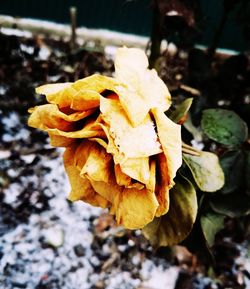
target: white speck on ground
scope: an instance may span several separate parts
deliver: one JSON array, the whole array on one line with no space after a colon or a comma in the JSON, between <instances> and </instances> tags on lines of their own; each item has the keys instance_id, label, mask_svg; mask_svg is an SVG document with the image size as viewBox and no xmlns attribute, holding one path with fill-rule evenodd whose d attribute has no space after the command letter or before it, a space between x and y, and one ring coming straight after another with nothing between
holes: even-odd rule
<instances>
[{"instance_id":1,"label":"white speck on ground","mask_svg":"<svg viewBox=\"0 0 250 289\"><path fill-rule=\"evenodd\" d=\"M6 35L14 35L19 37L23 37L30 38L32 37L32 33L28 31L23 31L19 29L15 29L11 28L1 27L1 32Z\"/></svg>"},{"instance_id":2,"label":"white speck on ground","mask_svg":"<svg viewBox=\"0 0 250 289\"><path fill-rule=\"evenodd\" d=\"M41 60L47 60L49 57L51 53L50 48L49 50L46 46L42 46L39 51L38 59L39 58Z\"/></svg>"},{"instance_id":3,"label":"white speck on ground","mask_svg":"<svg viewBox=\"0 0 250 289\"><path fill-rule=\"evenodd\" d=\"M4 95L6 93L7 89L5 86L1 85L0 86L0 95Z\"/></svg>"},{"instance_id":4,"label":"white speck on ground","mask_svg":"<svg viewBox=\"0 0 250 289\"><path fill-rule=\"evenodd\" d=\"M28 46L24 44L21 44L20 47L22 51L28 53L29 54L33 54L34 52L34 47L32 46Z\"/></svg>"},{"instance_id":5,"label":"white speck on ground","mask_svg":"<svg viewBox=\"0 0 250 289\"><path fill-rule=\"evenodd\" d=\"M152 270L150 274L150 276L148 280L143 282L142 286L148 287L154 289L171 289L175 288L176 281L178 277L179 273L179 268L174 266L167 269L163 269L161 266L157 267L156 267L152 265Z\"/></svg>"}]
</instances>

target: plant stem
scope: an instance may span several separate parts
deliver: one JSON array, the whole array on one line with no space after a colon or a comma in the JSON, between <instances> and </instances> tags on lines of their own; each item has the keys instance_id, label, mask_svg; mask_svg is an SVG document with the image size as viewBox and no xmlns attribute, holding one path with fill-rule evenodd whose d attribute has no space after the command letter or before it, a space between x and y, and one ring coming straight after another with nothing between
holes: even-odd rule
<instances>
[{"instance_id":1,"label":"plant stem","mask_svg":"<svg viewBox=\"0 0 250 289\"><path fill-rule=\"evenodd\" d=\"M188 145L184 143L182 143L182 152L185 153L190 154L196 156L200 156L200 154L201 154L199 150L196 149L191 146Z\"/></svg>"},{"instance_id":2,"label":"plant stem","mask_svg":"<svg viewBox=\"0 0 250 289\"><path fill-rule=\"evenodd\" d=\"M155 67L156 60L159 58L160 54L161 42L163 38L164 17L165 16L160 13L158 5L157 0L154 1L153 10L153 19L151 35L151 40L150 38L151 43L150 48L149 65L150 69Z\"/></svg>"}]
</instances>

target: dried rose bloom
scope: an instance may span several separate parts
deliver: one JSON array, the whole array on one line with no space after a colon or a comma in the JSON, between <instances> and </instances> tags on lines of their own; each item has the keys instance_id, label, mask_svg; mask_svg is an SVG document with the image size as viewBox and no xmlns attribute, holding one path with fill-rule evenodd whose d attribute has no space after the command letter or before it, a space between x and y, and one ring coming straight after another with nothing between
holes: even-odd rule
<instances>
[{"instance_id":1,"label":"dried rose bloom","mask_svg":"<svg viewBox=\"0 0 250 289\"><path fill-rule=\"evenodd\" d=\"M110 213L115 215L118 224L130 229L142 228L155 218L167 213L169 208L169 190L174 184L173 180L182 161L181 152L181 139L180 126L172 122L164 113L169 107L171 103L171 98L167 87L158 76L155 70L149 70L147 56L139 49L119 48L117 52L115 62L115 78L98 75L94 75L77 81L73 83L49 84L37 88L37 93L46 95L48 104L43 105L30 109L29 125L48 132L51 140L51 145L66 147L64 155L64 163L72 188L68 198L73 201L81 200L92 205L110 209Z\"/></svg>"}]
</instances>

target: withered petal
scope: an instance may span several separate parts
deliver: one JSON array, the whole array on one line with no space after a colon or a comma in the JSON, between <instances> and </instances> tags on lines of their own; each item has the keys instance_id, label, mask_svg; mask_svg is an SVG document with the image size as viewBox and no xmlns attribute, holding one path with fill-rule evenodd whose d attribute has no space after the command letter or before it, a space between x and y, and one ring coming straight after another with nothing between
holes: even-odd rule
<instances>
[{"instance_id":1,"label":"withered petal","mask_svg":"<svg viewBox=\"0 0 250 289\"><path fill-rule=\"evenodd\" d=\"M145 158L132 158L124 160L121 164L120 162L120 167L122 172L127 175L141 183L147 186L150 182L150 177L149 158L147 157Z\"/></svg>"},{"instance_id":2,"label":"withered petal","mask_svg":"<svg viewBox=\"0 0 250 289\"><path fill-rule=\"evenodd\" d=\"M72 83L71 82L67 82L65 83L61 83L47 84L37 87L35 90L37 94L42 94L46 96L48 95L52 95L58 93L68 87L71 86Z\"/></svg>"},{"instance_id":3,"label":"withered petal","mask_svg":"<svg viewBox=\"0 0 250 289\"><path fill-rule=\"evenodd\" d=\"M154 125L149 115L147 115L143 122L139 125L135 127L132 126L123 109L120 104L119 100L108 99L101 97L100 105L101 115L103 119L109 126L109 135L113 138L115 146L117 147L118 151L122 154L127 158L138 158L147 157L151 155L157 154L161 152L160 144L157 139L157 135L154 129Z\"/></svg>"},{"instance_id":4,"label":"withered petal","mask_svg":"<svg viewBox=\"0 0 250 289\"><path fill-rule=\"evenodd\" d=\"M59 135L55 135L48 132L49 138L50 138L50 142L51 146L58 147L67 147L71 145L75 142L75 139L62 136Z\"/></svg>"},{"instance_id":5,"label":"withered petal","mask_svg":"<svg viewBox=\"0 0 250 289\"><path fill-rule=\"evenodd\" d=\"M80 112L75 112L69 115L64 113L60 111L57 105L53 104L47 104L43 105L37 106L29 110L31 114L28 121L28 125L32 127L42 129L40 130L57 129L63 131L72 131L74 128L74 122L78 121L85 118L90 115L95 111L93 110L88 110Z\"/></svg>"},{"instance_id":6,"label":"withered petal","mask_svg":"<svg viewBox=\"0 0 250 289\"><path fill-rule=\"evenodd\" d=\"M152 221L155 215L156 210L158 206L158 204L155 194L146 189L139 190L137 189L125 189L120 194L116 196L113 209L115 211L117 223L124 226L125 228L133 230L142 228Z\"/></svg>"},{"instance_id":7,"label":"withered petal","mask_svg":"<svg viewBox=\"0 0 250 289\"><path fill-rule=\"evenodd\" d=\"M88 77L81 79L77 81L72 84L72 87L78 91L81 90L93 90L99 93L101 93L106 90L114 91L114 87L120 83L116 80L116 79L102 75L96 74L95 74Z\"/></svg>"},{"instance_id":8,"label":"withered petal","mask_svg":"<svg viewBox=\"0 0 250 289\"><path fill-rule=\"evenodd\" d=\"M116 180L116 181L119 186L123 186L128 187L130 184L131 186L131 177L127 175L124 172L123 173L119 164L115 164L114 169Z\"/></svg>"},{"instance_id":9,"label":"withered petal","mask_svg":"<svg viewBox=\"0 0 250 289\"><path fill-rule=\"evenodd\" d=\"M169 177L171 182L171 186L174 184L173 181L177 171L182 163L182 151L181 130L181 126L177 124L172 121L166 116L162 110L158 109L151 109L155 120L159 138L165 155L167 160L168 170Z\"/></svg>"},{"instance_id":10,"label":"withered petal","mask_svg":"<svg viewBox=\"0 0 250 289\"><path fill-rule=\"evenodd\" d=\"M150 174L149 181L146 185L147 188L153 192L155 191L156 183L156 161L155 157L151 157L149 160L149 166Z\"/></svg>"},{"instance_id":11,"label":"withered petal","mask_svg":"<svg viewBox=\"0 0 250 289\"><path fill-rule=\"evenodd\" d=\"M158 201L159 205L156 212L156 217L158 217L167 213L169 209L169 190L171 186L171 181L168 170L168 163L166 157L164 153L162 153L156 156L156 179L155 194Z\"/></svg>"},{"instance_id":12,"label":"withered petal","mask_svg":"<svg viewBox=\"0 0 250 289\"><path fill-rule=\"evenodd\" d=\"M96 142L93 142L93 145L92 145L90 150L89 151L88 157L83 167L82 167L80 175L85 176L89 179L95 181L100 181L108 183L110 178L110 176L113 172L113 163L112 156L106 152L106 150Z\"/></svg>"},{"instance_id":13,"label":"withered petal","mask_svg":"<svg viewBox=\"0 0 250 289\"><path fill-rule=\"evenodd\" d=\"M53 104L57 104L60 108L69 107L75 110L86 110L98 107L100 100L100 93L107 90L115 91L115 86L118 85L118 81L113 78L101 75L94 74L94 75L81 79L73 83L69 83L49 84L41 86L36 89L36 93L45 94L48 102Z\"/></svg>"},{"instance_id":14,"label":"withered petal","mask_svg":"<svg viewBox=\"0 0 250 289\"><path fill-rule=\"evenodd\" d=\"M129 118L132 124L136 126L143 121L150 109L155 108L159 108L165 111L171 106L171 97L167 87L157 74L156 70L148 70L148 61L144 52L141 49L124 47L117 50L115 61L115 69L116 77L123 85L117 87L116 92L119 96L121 103Z\"/></svg>"},{"instance_id":15,"label":"withered petal","mask_svg":"<svg viewBox=\"0 0 250 289\"><path fill-rule=\"evenodd\" d=\"M88 203L94 206L98 206L104 208L108 207L110 205L109 204L108 200L97 194L93 188L92 188L91 184L87 178L83 177L80 176L80 172L75 164L75 154L77 149L77 145L72 145L65 150L64 157L64 164L67 175L68 175L71 186L71 191L68 198L72 201L81 200L83 200Z\"/></svg>"}]
</instances>

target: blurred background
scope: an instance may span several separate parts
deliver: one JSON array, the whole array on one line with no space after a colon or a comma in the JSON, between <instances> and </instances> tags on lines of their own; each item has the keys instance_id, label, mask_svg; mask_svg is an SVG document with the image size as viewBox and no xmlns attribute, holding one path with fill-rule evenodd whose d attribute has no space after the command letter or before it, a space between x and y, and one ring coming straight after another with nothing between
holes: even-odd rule
<instances>
[{"instance_id":1,"label":"blurred background","mask_svg":"<svg viewBox=\"0 0 250 289\"><path fill-rule=\"evenodd\" d=\"M202 110L210 108L227 109L233 111L249 126L250 104L250 75L249 56L250 34L250 0L116 0L68 1L0 0L0 251L0 288L9 289L23 288L32 289L91 289L209 289L232 288L237 289L250 288L250 249L249 245L250 229L250 185L249 180L250 166L249 139L236 148L228 147L207 138L201 131ZM35 94L35 87L45 83L73 81L95 73L112 76L114 71L113 61L116 48L123 45L143 48L148 55L151 68L155 68L170 89L174 106L178 106L183 100L193 98L192 106L183 126L183 139L197 148L203 148L218 154L226 177L226 185L221 191L205 196L206 208L201 207L199 212L212 212L216 219L211 228L214 239L213 245L209 243L200 224L196 223L190 236L183 244L169 248L153 248L139 231L130 231L116 226L112 217L107 212L83 203L69 203L66 198L70 189L65 175L61 157L63 150L50 147L47 135L27 126L28 108L46 102L42 96Z\"/></svg>"},{"instance_id":2,"label":"blurred background","mask_svg":"<svg viewBox=\"0 0 250 289\"><path fill-rule=\"evenodd\" d=\"M106 29L119 32L149 37L152 29L153 16L152 1L148 0L131 0L127 1L121 0L110 0L106 1L102 0L84 1L62 1L58 0L52 1L47 0L36 2L32 0L8 0L10 1L1 0L1 14L16 17L15 21L18 22L18 18L28 18L53 21L59 23L70 24L70 17L69 13L70 7L75 7L78 13L77 18L77 23L79 27L84 27L92 29ZM220 36L218 47L223 48L242 51L249 48L249 38L246 37L249 32L245 18L248 18L247 1L237 1L243 3L236 3L236 1L231 1L230 5L238 4L228 12L224 17L224 0L201 0L196 3L199 10L199 15L196 24L200 34L198 44L207 45L211 44L215 31L223 17L227 18ZM195 1L191 1L189 5L193 5ZM173 10L179 6L172 6ZM161 5L163 9L164 4Z\"/></svg>"}]
</instances>

